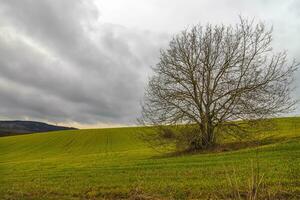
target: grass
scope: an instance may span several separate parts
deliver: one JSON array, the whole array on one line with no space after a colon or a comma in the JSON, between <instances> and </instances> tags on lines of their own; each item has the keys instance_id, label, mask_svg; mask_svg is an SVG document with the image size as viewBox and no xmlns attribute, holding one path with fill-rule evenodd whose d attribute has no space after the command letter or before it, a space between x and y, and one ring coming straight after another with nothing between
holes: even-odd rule
<instances>
[{"instance_id":1,"label":"grass","mask_svg":"<svg viewBox=\"0 0 300 200\"><path fill-rule=\"evenodd\" d=\"M136 133L147 128L122 128L66 131L32 134L0 138L0 199L199 199L230 198L232 192L228 184L228 174L233 173L240 191L247 190L248 181L253 171L251 163L259 163L259 171L264 174L263 183L268 194L272 194L274 198L300 198L300 118L283 118L274 120L278 125L278 131L269 131L259 135L255 141L241 141L236 143L229 140L222 144L225 148L218 152L208 152L200 154L171 156L154 151L136 137ZM250 144L254 142L261 144L258 148Z\"/></svg>"}]
</instances>

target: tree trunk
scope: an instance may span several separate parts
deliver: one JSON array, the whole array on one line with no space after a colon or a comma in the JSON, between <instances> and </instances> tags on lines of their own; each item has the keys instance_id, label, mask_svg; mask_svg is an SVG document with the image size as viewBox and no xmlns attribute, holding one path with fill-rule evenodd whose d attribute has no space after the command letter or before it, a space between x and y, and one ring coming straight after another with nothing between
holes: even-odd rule
<instances>
[{"instance_id":1,"label":"tree trunk","mask_svg":"<svg viewBox=\"0 0 300 200\"><path fill-rule=\"evenodd\" d=\"M196 151L201 150L207 149L212 147L215 143L214 136L214 129L211 123L207 123L204 125L200 125L199 128L200 131L191 143L190 150Z\"/></svg>"}]
</instances>

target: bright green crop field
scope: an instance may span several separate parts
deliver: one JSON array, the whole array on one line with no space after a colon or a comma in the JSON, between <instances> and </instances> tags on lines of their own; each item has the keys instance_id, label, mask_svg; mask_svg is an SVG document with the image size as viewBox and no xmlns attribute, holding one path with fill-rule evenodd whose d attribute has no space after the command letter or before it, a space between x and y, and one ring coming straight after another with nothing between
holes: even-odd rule
<instances>
[{"instance_id":1,"label":"bright green crop field","mask_svg":"<svg viewBox=\"0 0 300 200\"><path fill-rule=\"evenodd\" d=\"M274 119L278 129L261 134L255 141L238 141L239 148L230 148L236 143L228 144L228 149L224 148L220 151L172 156L169 154L155 151L138 139L137 134L147 128L118 128L85 130L63 131L4 137L0 137L0 199L201 199L230 198L232 188L229 182L236 182L235 186L242 192L247 190L251 178L254 170L262 179L261 189L267 194L280 199L298 199L300 194L300 118L282 118Z\"/></svg>"}]
</instances>

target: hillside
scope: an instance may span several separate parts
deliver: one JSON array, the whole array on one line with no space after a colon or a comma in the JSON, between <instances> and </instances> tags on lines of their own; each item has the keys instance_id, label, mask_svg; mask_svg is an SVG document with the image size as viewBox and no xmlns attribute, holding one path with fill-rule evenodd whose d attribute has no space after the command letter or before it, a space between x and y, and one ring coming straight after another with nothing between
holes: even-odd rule
<instances>
[{"instance_id":1,"label":"hillside","mask_svg":"<svg viewBox=\"0 0 300 200\"><path fill-rule=\"evenodd\" d=\"M7 136L24 134L42 132L56 131L65 130L74 130L75 128L59 126L51 125L46 123L31 121L0 121L0 137L3 136Z\"/></svg>"},{"instance_id":2,"label":"hillside","mask_svg":"<svg viewBox=\"0 0 300 200\"><path fill-rule=\"evenodd\" d=\"M300 165L300 118L283 118L274 120L278 126L277 131L271 131L261 134L256 142L262 145L258 147L247 147L233 151L229 150L222 152L175 156L168 156L168 154L154 151L136 137L140 131L151 131L145 128L125 128L82 130L74 130L32 134L0 138L0 199L193 199L206 199L212 195L230 197L231 191L227 178L228 174L237 178L241 192L246 191L254 166L259 165L260 174L263 175L263 186L272 197L287 199L297 199L300 194L300 179L299 175ZM247 141L240 141L239 143L247 144ZM234 144L231 140L228 144Z\"/></svg>"}]
</instances>

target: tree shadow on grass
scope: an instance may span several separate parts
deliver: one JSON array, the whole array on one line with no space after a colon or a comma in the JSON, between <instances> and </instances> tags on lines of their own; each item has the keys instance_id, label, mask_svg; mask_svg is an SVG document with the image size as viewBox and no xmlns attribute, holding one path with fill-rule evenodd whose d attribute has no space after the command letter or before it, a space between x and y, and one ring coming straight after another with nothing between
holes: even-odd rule
<instances>
[{"instance_id":1,"label":"tree shadow on grass","mask_svg":"<svg viewBox=\"0 0 300 200\"><path fill-rule=\"evenodd\" d=\"M206 154L219 153L230 152L251 148L260 147L272 144L289 142L292 141L300 140L300 136L295 137L291 138L282 137L274 136L270 136L259 140L248 140L242 141L242 140L220 144L217 144L208 149L197 151L186 151L188 150L181 151L177 151L165 153L151 157L157 159L162 158L177 157L189 155L195 155Z\"/></svg>"}]
</instances>

